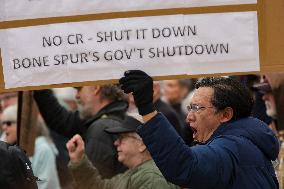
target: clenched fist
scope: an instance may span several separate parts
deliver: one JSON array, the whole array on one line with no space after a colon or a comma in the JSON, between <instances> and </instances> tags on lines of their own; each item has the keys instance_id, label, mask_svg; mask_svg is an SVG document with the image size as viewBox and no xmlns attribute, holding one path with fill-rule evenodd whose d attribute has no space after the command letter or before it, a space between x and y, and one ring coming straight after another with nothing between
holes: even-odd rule
<instances>
[{"instance_id":1,"label":"clenched fist","mask_svg":"<svg viewBox=\"0 0 284 189\"><path fill-rule=\"evenodd\" d=\"M74 136L67 142L66 147L67 147L70 158L70 161L73 163L78 163L83 159L85 151L85 145L83 140L81 136L77 134Z\"/></svg>"}]
</instances>

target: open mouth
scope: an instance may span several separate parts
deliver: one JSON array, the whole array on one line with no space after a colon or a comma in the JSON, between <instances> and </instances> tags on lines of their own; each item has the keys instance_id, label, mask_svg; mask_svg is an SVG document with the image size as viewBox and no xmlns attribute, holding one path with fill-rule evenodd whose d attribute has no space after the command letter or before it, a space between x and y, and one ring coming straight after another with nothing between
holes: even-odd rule
<instances>
[{"instance_id":1,"label":"open mouth","mask_svg":"<svg viewBox=\"0 0 284 189\"><path fill-rule=\"evenodd\" d=\"M193 133L193 139L195 139L197 135L197 129L193 128L192 126L191 129Z\"/></svg>"}]
</instances>

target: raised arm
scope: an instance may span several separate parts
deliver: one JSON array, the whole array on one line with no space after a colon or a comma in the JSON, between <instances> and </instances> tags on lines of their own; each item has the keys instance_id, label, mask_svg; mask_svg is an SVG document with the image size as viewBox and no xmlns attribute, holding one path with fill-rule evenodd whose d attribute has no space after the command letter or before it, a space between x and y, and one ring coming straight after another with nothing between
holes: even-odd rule
<instances>
[{"instance_id":1,"label":"raised arm","mask_svg":"<svg viewBox=\"0 0 284 189\"><path fill-rule=\"evenodd\" d=\"M44 119L48 127L54 130L60 134L70 138L77 133L81 133L82 129L84 129L82 126L84 122L84 121L80 119L78 111L74 112L69 111L59 104L58 100L56 98L53 94L51 90L41 90L37 91L34 91L34 97L40 111L40 112Z\"/></svg>"},{"instance_id":2,"label":"raised arm","mask_svg":"<svg viewBox=\"0 0 284 189\"><path fill-rule=\"evenodd\" d=\"M101 175L99 174L98 170L91 162L87 157L85 154L85 146L84 142L81 137L82 136L76 135L74 137L70 139L66 145L67 148L69 153L70 159L69 165L68 166L71 172L76 183L76 188L81 189L111 189L116 188L115 184L119 183L120 175L116 176L111 179L102 179Z\"/></svg>"},{"instance_id":3,"label":"raised arm","mask_svg":"<svg viewBox=\"0 0 284 189\"><path fill-rule=\"evenodd\" d=\"M226 186L226 182L231 175L233 165L233 161L230 155L230 150L222 147L222 145L201 145L194 147L188 147L180 136L176 132L173 127L162 113L157 113L154 108L151 96L153 95L151 88L152 88L152 78L142 71L135 70L133 71L127 71L124 76L120 81L123 90L127 93L133 92L134 99L140 113L143 117L145 124L138 129L138 133L142 138L153 158L156 164L167 180L173 183L184 187L205 188L209 185L214 186L218 185L222 186ZM222 167L219 163L223 163ZM216 177L212 177L212 175L216 175Z\"/></svg>"}]
</instances>

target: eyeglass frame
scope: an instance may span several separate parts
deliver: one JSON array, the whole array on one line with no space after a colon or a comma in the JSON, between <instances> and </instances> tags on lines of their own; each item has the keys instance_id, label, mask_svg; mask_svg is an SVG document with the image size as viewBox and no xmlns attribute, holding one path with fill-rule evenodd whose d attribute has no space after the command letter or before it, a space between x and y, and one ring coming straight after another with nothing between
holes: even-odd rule
<instances>
[{"instance_id":1,"label":"eyeglass frame","mask_svg":"<svg viewBox=\"0 0 284 189\"><path fill-rule=\"evenodd\" d=\"M126 138L132 138L137 140L141 140L142 142L142 138L141 138L138 136L129 135L125 135L119 134L116 140L117 140L120 144L122 140Z\"/></svg>"},{"instance_id":2,"label":"eyeglass frame","mask_svg":"<svg viewBox=\"0 0 284 189\"><path fill-rule=\"evenodd\" d=\"M200 110L208 108L215 108L212 106L203 106L196 104L191 104L187 106L186 105L186 110L187 108L188 112L195 112L193 113L197 112L197 114Z\"/></svg>"}]
</instances>

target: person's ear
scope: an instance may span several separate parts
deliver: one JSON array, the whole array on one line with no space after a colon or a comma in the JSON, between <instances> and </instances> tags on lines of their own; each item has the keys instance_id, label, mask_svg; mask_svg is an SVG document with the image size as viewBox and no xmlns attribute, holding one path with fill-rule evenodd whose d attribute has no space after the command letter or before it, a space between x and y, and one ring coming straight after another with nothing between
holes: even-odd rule
<instances>
[{"instance_id":1,"label":"person's ear","mask_svg":"<svg viewBox=\"0 0 284 189\"><path fill-rule=\"evenodd\" d=\"M232 108L231 107L227 107L223 110L222 111L220 117L220 122L223 123L230 121L233 117L234 116L234 112Z\"/></svg>"},{"instance_id":2,"label":"person's ear","mask_svg":"<svg viewBox=\"0 0 284 189\"><path fill-rule=\"evenodd\" d=\"M142 141L139 145L138 149L140 153L144 152L147 148L146 146Z\"/></svg>"},{"instance_id":3,"label":"person's ear","mask_svg":"<svg viewBox=\"0 0 284 189\"><path fill-rule=\"evenodd\" d=\"M93 92L96 96L97 95L100 93L101 87L100 85L97 85L93 86Z\"/></svg>"}]
</instances>

